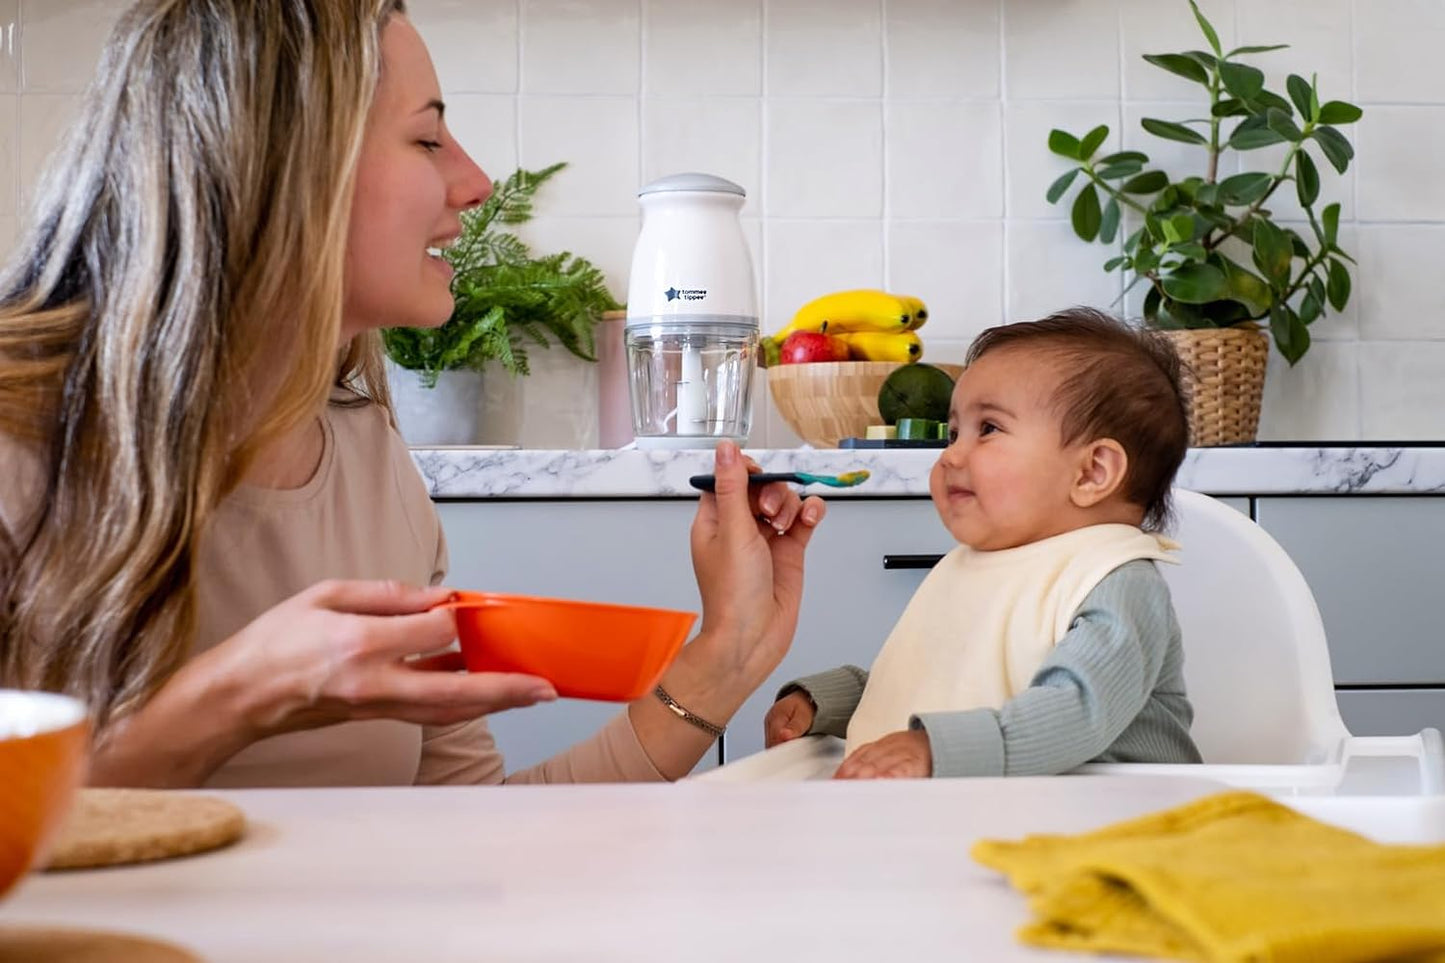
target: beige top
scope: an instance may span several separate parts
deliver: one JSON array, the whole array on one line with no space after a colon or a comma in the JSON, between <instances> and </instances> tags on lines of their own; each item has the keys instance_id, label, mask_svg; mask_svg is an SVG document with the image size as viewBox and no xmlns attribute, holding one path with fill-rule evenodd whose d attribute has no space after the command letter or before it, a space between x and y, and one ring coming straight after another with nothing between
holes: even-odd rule
<instances>
[{"instance_id":1,"label":"beige top","mask_svg":"<svg viewBox=\"0 0 1445 963\"><path fill-rule=\"evenodd\" d=\"M198 550L196 652L224 641L268 609L324 579L393 579L415 584L438 584L444 577L448 558L438 517L403 442L378 406L343 407L332 403L323 414L324 448L318 470L303 488L279 490L242 486L220 506ZM321 786L637 781L663 780L644 752L624 711L591 738L534 767L508 775L484 718L456 726L430 727L386 720L367 720L281 735L253 744L223 765L207 783L214 787ZM0 435L0 523L14 534L38 499L38 462L33 454Z\"/></svg>"},{"instance_id":2,"label":"beige top","mask_svg":"<svg viewBox=\"0 0 1445 963\"><path fill-rule=\"evenodd\" d=\"M868 675L863 694L847 728L847 753L890 733L908 729L913 715L987 708L997 710L1029 686L1047 656L1068 631L1082 602L1108 574L1136 558L1172 562L1173 541L1125 524L1100 524L1081 528L1010 549L978 552L962 544L946 555L920 585L883 646Z\"/></svg>"}]
</instances>

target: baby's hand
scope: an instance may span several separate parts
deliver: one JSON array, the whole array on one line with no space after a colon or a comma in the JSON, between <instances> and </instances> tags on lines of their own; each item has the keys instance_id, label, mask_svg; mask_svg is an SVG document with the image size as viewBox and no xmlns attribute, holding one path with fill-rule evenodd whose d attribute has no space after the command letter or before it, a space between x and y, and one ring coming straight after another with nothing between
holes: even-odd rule
<instances>
[{"instance_id":1,"label":"baby's hand","mask_svg":"<svg viewBox=\"0 0 1445 963\"><path fill-rule=\"evenodd\" d=\"M931 745L925 730L909 730L892 733L859 748L846 758L835 774L834 779L909 778L924 778L932 776Z\"/></svg>"},{"instance_id":2,"label":"baby's hand","mask_svg":"<svg viewBox=\"0 0 1445 963\"><path fill-rule=\"evenodd\" d=\"M812 724L816 711L811 698L802 690L795 690L774 703L765 716L765 747L770 748L778 744L795 739L807 733Z\"/></svg>"}]
</instances>

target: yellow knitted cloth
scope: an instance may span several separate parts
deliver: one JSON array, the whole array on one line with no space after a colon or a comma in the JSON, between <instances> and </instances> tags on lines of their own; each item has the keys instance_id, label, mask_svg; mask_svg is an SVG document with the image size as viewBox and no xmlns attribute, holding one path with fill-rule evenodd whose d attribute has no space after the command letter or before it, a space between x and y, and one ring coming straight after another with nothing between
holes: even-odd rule
<instances>
[{"instance_id":1,"label":"yellow knitted cloth","mask_svg":"<svg viewBox=\"0 0 1445 963\"><path fill-rule=\"evenodd\" d=\"M1445 961L1445 846L1387 846L1321 823L1262 796L1244 792L1227 792L1077 836L1030 836L1019 842L980 840L971 853L978 862L1004 873L1015 888L1027 896L1036 918L1018 933L1024 942L1052 948L1210 961L1309 961L1313 963L1373 960Z\"/></svg>"}]
</instances>

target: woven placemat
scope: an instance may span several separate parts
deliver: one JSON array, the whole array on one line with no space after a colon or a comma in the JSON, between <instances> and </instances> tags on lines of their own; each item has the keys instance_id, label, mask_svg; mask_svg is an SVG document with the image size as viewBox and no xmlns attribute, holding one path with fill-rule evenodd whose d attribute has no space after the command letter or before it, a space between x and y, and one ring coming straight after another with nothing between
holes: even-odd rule
<instances>
[{"instance_id":1,"label":"woven placemat","mask_svg":"<svg viewBox=\"0 0 1445 963\"><path fill-rule=\"evenodd\" d=\"M78 793L76 804L60 832L45 868L49 870L74 869L120 865L183 856L219 848L240 839L245 827L245 816L235 805L214 797L161 790L84 788Z\"/></svg>"},{"instance_id":2,"label":"woven placemat","mask_svg":"<svg viewBox=\"0 0 1445 963\"><path fill-rule=\"evenodd\" d=\"M2 925L0 929L0 963L200 963L201 958L177 946L142 937L122 934L32 926Z\"/></svg>"}]
</instances>

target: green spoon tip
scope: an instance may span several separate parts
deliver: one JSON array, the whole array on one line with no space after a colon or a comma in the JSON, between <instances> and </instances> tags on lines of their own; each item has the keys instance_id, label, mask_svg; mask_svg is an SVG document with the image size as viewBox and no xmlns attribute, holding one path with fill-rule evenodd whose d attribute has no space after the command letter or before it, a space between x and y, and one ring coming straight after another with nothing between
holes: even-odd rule
<instances>
[{"instance_id":1,"label":"green spoon tip","mask_svg":"<svg viewBox=\"0 0 1445 963\"><path fill-rule=\"evenodd\" d=\"M867 480L870 476L869 470L856 470L841 474L836 477L837 484L843 487L851 487L859 484Z\"/></svg>"}]
</instances>

